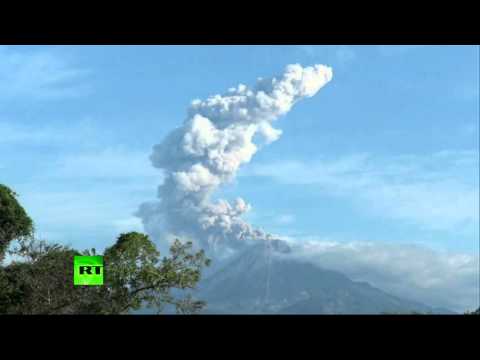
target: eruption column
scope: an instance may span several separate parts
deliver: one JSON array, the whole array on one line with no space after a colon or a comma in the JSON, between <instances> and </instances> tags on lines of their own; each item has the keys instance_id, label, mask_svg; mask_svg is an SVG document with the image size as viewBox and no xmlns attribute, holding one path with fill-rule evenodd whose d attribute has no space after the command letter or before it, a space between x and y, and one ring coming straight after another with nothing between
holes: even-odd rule
<instances>
[{"instance_id":1,"label":"eruption column","mask_svg":"<svg viewBox=\"0 0 480 360\"><path fill-rule=\"evenodd\" d=\"M147 232L158 240L176 237L193 240L198 246L218 255L227 254L257 240L266 240L270 236L260 229L255 229L242 219L242 215L250 209L250 205L239 197L233 205L224 200L210 201L211 196L218 187L233 180L240 166L249 162L258 149L258 143L254 143L254 136L258 135L260 142L267 144L277 140L281 134L281 130L276 129L271 125L277 119L288 112L298 100L314 96L320 89L332 79L332 69L323 65L304 67L297 64L287 66L281 76L265 79L259 78L255 86L251 89L242 84L228 90L226 94L212 96L203 101L194 99L187 112L187 117L182 126L174 130L159 144L154 147L151 159L153 166L165 171L165 182L159 186L158 193L159 201L142 204L137 214L142 220Z\"/></svg>"}]
</instances>

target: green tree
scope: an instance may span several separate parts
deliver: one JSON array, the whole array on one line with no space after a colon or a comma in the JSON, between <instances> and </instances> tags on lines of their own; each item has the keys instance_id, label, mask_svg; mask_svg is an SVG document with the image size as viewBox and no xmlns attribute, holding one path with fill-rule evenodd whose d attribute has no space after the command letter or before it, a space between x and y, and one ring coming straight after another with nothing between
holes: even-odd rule
<instances>
[{"instance_id":1,"label":"green tree","mask_svg":"<svg viewBox=\"0 0 480 360\"><path fill-rule=\"evenodd\" d=\"M105 268L105 279L107 287L101 290L110 291L109 302L114 305L110 309L115 313L121 313L134 309L138 309L144 304L161 310L166 303L174 305L179 313L189 313L196 312L204 306L203 302L193 300L190 296L178 301L170 292L171 288L181 289L193 289L200 279L202 267L209 265L210 260L206 258L203 250L195 253L192 250L192 242L182 244L179 240L175 240L170 249L170 257L160 258L160 254L154 245L146 235L139 233L134 232L121 235L112 247L106 249L104 256Z\"/></svg>"},{"instance_id":2,"label":"green tree","mask_svg":"<svg viewBox=\"0 0 480 360\"><path fill-rule=\"evenodd\" d=\"M6 250L11 242L16 239L29 238L33 233L33 222L24 209L17 201L17 194L7 187L1 184L0 185L0 262L3 260Z\"/></svg>"},{"instance_id":3,"label":"green tree","mask_svg":"<svg viewBox=\"0 0 480 360\"><path fill-rule=\"evenodd\" d=\"M147 235L135 232L121 234L115 244L104 251L104 286L73 286L73 260L75 255L97 255L95 249L80 251L68 247L36 240L32 235L33 226L25 212L6 212L11 220L2 223L14 224L16 220L22 219L21 226L7 226L9 230L6 245L14 239L18 239L17 246L10 251L20 260L12 261L8 266L0 267L0 314L126 314L143 306L154 308L160 313L167 304L174 306L178 313L195 313L202 309L205 303L188 295L180 296L171 295L174 289L188 290L194 288L200 279L202 268L210 263L203 251L193 252L192 242L182 243L177 239L171 246L169 256L163 258ZM14 193L10 191L8 200L16 199ZM22 209L20 205L15 200L16 208Z\"/></svg>"},{"instance_id":4,"label":"green tree","mask_svg":"<svg viewBox=\"0 0 480 360\"><path fill-rule=\"evenodd\" d=\"M97 255L94 249L81 252L59 245L52 245L34 240L23 241L19 249L14 252L26 260L19 262L14 262L0 271L0 313L23 314L126 314L143 306L155 308L159 314L167 304L174 305L178 313L195 313L201 310L205 303L188 296L178 298L172 295L172 289L193 289L200 279L202 267L209 265L209 261L205 256L203 251L193 252L191 243L182 244L177 239L171 247L169 257L160 258L160 254L147 235L134 232L120 235L116 243L104 252L104 286L73 286L73 259L75 255Z\"/></svg>"}]
</instances>

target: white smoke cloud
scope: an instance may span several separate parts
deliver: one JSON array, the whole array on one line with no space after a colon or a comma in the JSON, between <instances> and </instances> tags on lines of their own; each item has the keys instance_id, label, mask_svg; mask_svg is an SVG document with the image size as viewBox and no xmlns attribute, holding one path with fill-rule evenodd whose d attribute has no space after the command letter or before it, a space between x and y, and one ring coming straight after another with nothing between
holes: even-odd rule
<instances>
[{"instance_id":1,"label":"white smoke cloud","mask_svg":"<svg viewBox=\"0 0 480 360\"><path fill-rule=\"evenodd\" d=\"M332 69L323 65L317 65L305 68L297 64L287 66L282 76L265 79L260 78L252 89L242 84L235 88L230 88L226 94L212 96L205 100L194 100L188 110L188 115L183 125L170 133L161 144L155 146L151 157L152 165L165 171L165 180L158 190L159 201L150 203L142 204L137 214L142 220L147 232L159 240L173 235L194 240L201 247L207 250L216 250L218 254L226 250L236 249L252 241L269 239L271 236L258 229L254 229L241 218L250 209L250 205L240 198L232 205L223 199L213 203L210 198L213 192L220 186L234 179L240 167L249 162L258 149L253 136L258 135L267 145L281 137L281 131L273 127L272 123L281 116L287 113L298 100L314 96L320 89L332 79Z\"/></svg>"}]
</instances>

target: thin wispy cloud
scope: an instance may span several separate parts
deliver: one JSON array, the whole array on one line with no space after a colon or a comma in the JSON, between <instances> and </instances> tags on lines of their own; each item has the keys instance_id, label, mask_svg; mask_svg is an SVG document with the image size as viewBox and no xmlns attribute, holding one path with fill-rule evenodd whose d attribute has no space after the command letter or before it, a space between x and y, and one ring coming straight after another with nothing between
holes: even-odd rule
<instances>
[{"instance_id":1,"label":"thin wispy cloud","mask_svg":"<svg viewBox=\"0 0 480 360\"><path fill-rule=\"evenodd\" d=\"M102 179L131 179L138 182L142 182L149 178L162 179L162 174L151 166L148 156L149 152L130 150L120 147L107 148L94 152L82 152L61 157L52 167L51 171L47 176L59 179L76 179L80 178L93 180Z\"/></svg>"},{"instance_id":2,"label":"thin wispy cloud","mask_svg":"<svg viewBox=\"0 0 480 360\"><path fill-rule=\"evenodd\" d=\"M17 123L7 118L0 117L0 147L14 147L18 150L23 148L49 145L47 146L68 152L72 149L76 151L91 148L104 148L106 143L110 141L114 136L112 131L108 131L98 126L98 120L87 116L75 121L49 122L30 124Z\"/></svg>"},{"instance_id":3,"label":"thin wispy cloud","mask_svg":"<svg viewBox=\"0 0 480 360\"><path fill-rule=\"evenodd\" d=\"M85 78L91 73L88 70L77 67L59 54L59 53L52 50L44 49L38 50L29 48L0 46L0 101L13 100L11 99L20 98L36 100L53 100L79 96L86 94L90 91L88 84L84 82Z\"/></svg>"},{"instance_id":4,"label":"thin wispy cloud","mask_svg":"<svg viewBox=\"0 0 480 360\"><path fill-rule=\"evenodd\" d=\"M70 181L59 179L52 181L48 174L42 179L33 179L26 183L17 185L15 189L19 194L23 205L35 222L36 232L37 237L44 238L48 240L71 244L80 248L94 246L98 249L110 242L121 232L141 230L137 220L133 216L139 203L146 200L155 194L154 186L159 179L131 181L124 179L109 178L98 181L83 178L76 181L70 179ZM81 168L78 174L81 178Z\"/></svg>"},{"instance_id":5,"label":"thin wispy cloud","mask_svg":"<svg viewBox=\"0 0 480 360\"><path fill-rule=\"evenodd\" d=\"M40 129L31 127L21 126L13 123L0 120L0 145L10 145L26 143L34 144L39 143L44 143L48 141L54 142L61 139L61 135L56 131L51 131L51 129L41 128Z\"/></svg>"},{"instance_id":6,"label":"thin wispy cloud","mask_svg":"<svg viewBox=\"0 0 480 360\"><path fill-rule=\"evenodd\" d=\"M304 163L297 161L286 161L267 164L254 164L243 172L243 176L267 176L285 184L310 184L318 186L319 190L354 203L359 211L377 216L389 218L415 224L423 228L431 230L468 231L478 230L479 205L478 170L478 151L443 151L427 156L401 156L386 158L377 158L364 153L333 160L323 160L312 163Z\"/></svg>"},{"instance_id":7,"label":"thin wispy cloud","mask_svg":"<svg viewBox=\"0 0 480 360\"><path fill-rule=\"evenodd\" d=\"M151 149L132 149L120 144L112 145L111 134L98 127L91 120L87 120L56 126L50 124L34 126L0 122L0 149L4 153L13 153L17 156L16 160L10 157L0 158L0 182L11 183L20 195L22 203L35 221L38 236L51 241L74 242L84 234L99 234L91 236L86 235L89 245L101 244L105 238L111 240L120 232L131 230L140 230L137 219L132 216L139 203L155 195L156 185L164 179L162 173L152 168L148 156ZM11 177L15 178L16 174L24 175L16 182L7 181ZM31 162L31 153L35 153L35 163Z\"/></svg>"}]
</instances>

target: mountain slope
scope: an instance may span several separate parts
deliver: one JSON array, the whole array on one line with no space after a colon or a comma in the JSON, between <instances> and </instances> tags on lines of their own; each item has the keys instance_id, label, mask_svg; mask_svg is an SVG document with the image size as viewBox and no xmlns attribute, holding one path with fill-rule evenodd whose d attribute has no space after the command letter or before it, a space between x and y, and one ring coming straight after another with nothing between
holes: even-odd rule
<instances>
[{"instance_id":1,"label":"mountain slope","mask_svg":"<svg viewBox=\"0 0 480 360\"><path fill-rule=\"evenodd\" d=\"M437 312L436 310L423 304L390 295L364 282L355 282L340 273L319 268L311 264L298 261L288 256L289 248L282 241L273 241L271 252L264 244L252 247L231 261L213 275L201 282L197 296L208 303L205 313L259 314L264 313L297 314L373 314L388 313Z\"/></svg>"}]
</instances>

